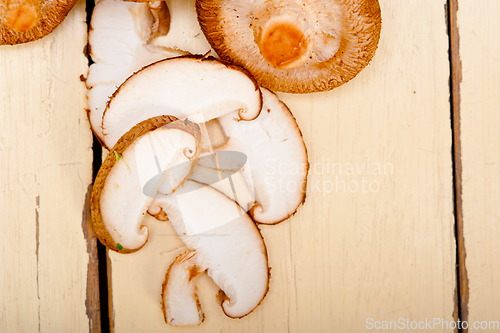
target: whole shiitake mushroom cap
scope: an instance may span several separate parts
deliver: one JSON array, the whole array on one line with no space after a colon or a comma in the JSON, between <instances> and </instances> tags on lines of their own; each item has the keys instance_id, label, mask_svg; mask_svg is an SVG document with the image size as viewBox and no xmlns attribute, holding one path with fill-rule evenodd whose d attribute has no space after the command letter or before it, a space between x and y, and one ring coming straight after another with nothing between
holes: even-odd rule
<instances>
[{"instance_id":1,"label":"whole shiitake mushroom cap","mask_svg":"<svg viewBox=\"0 0 500 333\"><path fill-rule=\"evenodd\" d=\"M0 45L10 45L30 42L36 40L45 36L52 32L63 20L76 2L75 0L0 0Z\"/></svg>"},{"instance_id":2,"label":"whole shiitake mushroom cap","mask_svg":"<svg viewBox=\"0 0 500 333\"><path fill-rule=\"evenodd\" d=\"M306 93L330 90L347 82L357 75L371 60L376 50L380 36L381 26L381 13L378 0L240 0L197 0L196 5L199 23L208 41L221 58L243 67L251 73L260 85L273 90L294 93Z\"/></svg>"}]
</instances>

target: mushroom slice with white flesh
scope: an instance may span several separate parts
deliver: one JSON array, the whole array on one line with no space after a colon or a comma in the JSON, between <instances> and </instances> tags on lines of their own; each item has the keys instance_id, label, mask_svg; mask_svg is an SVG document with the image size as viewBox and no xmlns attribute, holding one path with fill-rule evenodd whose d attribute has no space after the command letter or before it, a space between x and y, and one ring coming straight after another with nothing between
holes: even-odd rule
<instances>
[{"instance_id":1,"label":"mushroom slice with white flesh","mask_svg":"<svg viewBox=\"0 0 500 333\"><path fill-rule=\"evenodd\" d=\"M381 13L378 0L255 0L197 0L196 5L200 25L209 42L220 57L237 65L244 67L252 73L260 85L273 90L296 93L306 93L333 89L355 77L371 60L375 53L380 36L381 26Z\"/></svg>"},{"instance_id":2,"label":"mushroom slice with white flesh","mask_svg":"<svg viewBox=\"0 0 500 333\"><path fill-rule=\"evenodd\" d=\"M140 30L143 40L146 40L148 45L157 38L167 35L170 31L171 17L169 9L165 1L144 1L133 1L136 2L143 2L147 3L147 6L138 7L135 14L136 21L140 26Z\"/></svg>"},{"instance_id":3,"label":"mushroom slice with white flesh","mask_svg":"<svg viewBox=\"0 0 500 333\"><path fill-rule=\"evenodd\" d=\"M255 205L255 193L252 175L247 155L240 151L226 150L218 150L214 146L214 150L212 154L206 154L202 152L199 159L197 159L195 167L188 179L206 184L220 191L230 198L235 201L247 212ZM212 138L210 138L210 143L213 143Z\"/></svg>"},{"instance_id":4,"label":"mushroom slice with white flesh","mask_svg":"<svg viewBox=\"0 0 500 333\"><path fill-rule=\"evenodd\" d=\"M205 319L197 294L196 281L196 277L204 273L207 269L206 265L199 260L196 251L189 251L179 255L169 267L164 281L162 287L162 309L164 316L165 322L173 326L194 325L201 324Z\"/></svg>"},{"instance_id":5,"label":"mushroom slice with white flesh","mask_svg":"<svg viewBox=\"0 0 500 333\"><path fill-rule=\"evenodd\" d=\"M240 318L248 314L260 304L268 291L269 273L266 247L259 230L248 214L244 212L238 204L220 192L209 186L188 180L171 196L155 199L148 211L154 215L161 211L165 212L179 236L192 252L180 257L170 266L163 286L162 299L165 321L172 325L198 325L204 320L196 297L195 288L190 279L206 270L208 274L221 289L223 311L229 317Z\"/></svg>"},{"instance_id":6,"label":"mushroom slice with white flesh","mask_svg":"<svg viewBox=\"0 0 500 333\"><path fill-rule=\"evenodd\" d=\"M161 36L152 40L149 47L155 47L166 48L183 51L186 51L192 54L204 54L211 50L211 46L205 38L198 23L195 7L195 0L168 0L168 7L171 13L170 30L168 34Z\"/></svg>"},{"instance_id":7,"label":"mushroom slice with white flesh","mask_svg":"<svg viewBox=\"0 0 500 333\"><path fill-rule=\"evenodd\" d=\"M210 185L214 184L213 180L217 175L210 177L209 169L220 173L229 172L240 174L246 181L248 189L241 185L228 187L216 187L227 195L234 198L232 192L236 193L236 199L242 207L250 209L250 213L255 222L266 224L275 224L285 220L295 213L299 205L305 201L307 175L309 167L306 147L300 130L293 115L284 103L273 93L266 89L262 88L263 106L259 117L250 122L237 122L229 117L225 116L218 119L222 130L229 139L225 144L215 148L215 154L219 161L204 158L200 158L190 178L202 182L208 179ZM255 202L249 202L249 197L239 194L253 191ZM220 170L220 165L228 165L227 170ZM237 168L231 165L238 165L238 160L242 161ZM233 176L225 176L236 181ZM239 156L246 156L246 161ZM200 166L204 172L199 172Z\"/></svg>"},{"instance_id":8,"label":"mushroom slice with white flesh","mask_svg":"<svg viewBox=\"0 0 500 333\"><path fill-rule=\"evenodd\" d=\"M159 60L179 55L184 53L175 50L156 47L150 47L151 41L169 32L169 11L164 1L138 3L115 0L100 0L93 9L90 25L88 50L94 62L90 67L86 83L88 90L87 96L89 103L89 119L92 128L97 137L102 141L102 116L109 98L123 81L132 74L143 67Z\"/></svg>"},{"instance_id":9,"label":"mushroom slice with white flesh","mask_svg":"<svg viewBox=\"0 0 500 333\"><path fill-rule=\"evenodd\" d=\"M33 41L43 37L49 34L62 22L76 2L76 0L0 0L0 45L10 45L24 43Z\"/></svg>"},{"instance_id":10,"label":"mushroom slice with white flesh","mask_svg":"<svg viewBox=\"0 0 500 333\"><path fill-rule=\"evenodd\" d=\"M115 92L111 98L103 116L102 125L105 146L110 147L128 130L139 122L154 116L169 114L181 119L187 118L199 123L203 123L212 119L228 114L240 120L253 120L259 115L262 103L260 90L251 76L243 69L222 62L211 57L195 56L181 56L160 61L145 67L128 78Z\"/></svg>"},{"instance_id":11,"label":"mushroom slice with white flesh","mask_svg":"<svg viewBox=\"0 0 500 333\"><path fill-rule=\"evenodd\" d=\"M91 207L93 226L96 233L101 242L109 248L117 252L126 253L137 251L148 241L148 229L140 224L154 197L160 192L165 195L170 194L184 182L191 172L201 147L201 132L197 124L170 116L162 116L146 120L135 126L122 137L108 154L101 167L94 183L91 200Z\"/></svg>"}]
</instances>

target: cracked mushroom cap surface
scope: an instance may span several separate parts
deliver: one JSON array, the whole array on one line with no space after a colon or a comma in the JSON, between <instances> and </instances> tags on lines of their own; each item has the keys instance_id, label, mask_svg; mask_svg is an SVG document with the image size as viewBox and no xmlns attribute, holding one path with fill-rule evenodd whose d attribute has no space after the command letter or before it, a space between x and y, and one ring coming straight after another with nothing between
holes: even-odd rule
<instances>
[{"instance_id":1,"label":"cracked mushroom cap surface","mask_svg":"<svg viewBox=\"0 0 500 333\"><path fill-rule=\"evenodd\" d=\"M30 42L42 38L50 33L62 22L76 2L75 0L0 0L0 45L10 45Z\"/></svg>"},{"instance_id":2,"label":"cracked mushroom cap surface","mask_svg":"<svg viewBox=\"0 0 500 333\"><path fill-rule=\"evenodd\" d=\"M161 116L144 121L135 126L122 137L108 154L99 171L93 187L91 199L91 208L93 227L100 241L109 248L120 253L128 253L137 251L145 245L149 235L146 227L142 225L142 220L154 197L160 193L165 196L174 192L187 178L192 171L194 161L200 152L201 142L201 134L198 125L186 120L180 121L170 116ZM181 164L181 168L174 167Z\"/></svg>"},{"instance_id":3,"label":"cracked mushroom cap surface","mask_svg":"<svg viewBox=\"0 0 500 333\"><path fill-rule=\"evenodd\" d=\"M247 69L255 78L260 85L273 90L294 93L306 93L330 90L343 84L355 77L371 60L375 53L380 36L381 26L381 14L378 0L205 0L197 0L196 7L201 28L213 48L221 58Z\"/></svg>"},{"instance_id":4,"label":"cracked mushroom cap surface","mask_svg":"<svg viewBox=\"0 0 500 333\"><path fill-rule=\"evenodd\" d=\"M248 214L235 202L219 191L207 185L188 180L173 195L163 198L155 198L148 212L155 215L162 211L166 213L177 233L188 248L195 253L191 256L179 257L169 269L163 287L162 300L166 323L173 325L196 325L201 323L204 317L201 312L199 303L196 298L195 288L189 278L205 271L221 289L221 306L226 315L233 318L240 318L252 312L261 302L268 292L269 276L267 250L259 230Z\"/></svg>"}]
</instances>

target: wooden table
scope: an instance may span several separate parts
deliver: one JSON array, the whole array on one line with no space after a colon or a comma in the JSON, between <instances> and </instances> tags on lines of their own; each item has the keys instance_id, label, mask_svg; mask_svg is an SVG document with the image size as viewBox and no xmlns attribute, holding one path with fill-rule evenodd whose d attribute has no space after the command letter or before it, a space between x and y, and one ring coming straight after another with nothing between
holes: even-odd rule
<instances>
[{"instance_id":1,"label":"wooden table","mask_svg":"<svg viewBox=\"0 0 500 333\"><path fill-rule=\"evenodd\" d=\"M178 328L165 325L159 305L161 286L166 270L174 258L186 249L168 224L146 219L152 236L144 249L132 255L109 254L107 264L108 281L98 277L97 242L90 228L88 202L93 173L94 144L86 117L85 85L79 78L87 75L88 63L85 52L87 33L85 3L80 0L60 27L47 38L24 45L0 47L0 264L0 332L97 332L104 331L127 332L365 332L393 321L410 325L440 321L432 331L453 332L454 319L468 320L470 332L500 331L500 57L500 1L493 0L382 0L383 31L377 54L369 66L352 81L330 92L307 95L279 94L293 112L304 135L311 163L307 199L296 215L279 225L261 227L268 249L272 276L269 293L259 308L240 321L225 317L216 301L217 286L206 276L199 278L198 287L206 319L200 327ZM101 305L109 304L109 318L101 318ZM377 331L403 331L394 327ZM108 293L109 301L99 299Z\"/></svg>"}]
</instances>

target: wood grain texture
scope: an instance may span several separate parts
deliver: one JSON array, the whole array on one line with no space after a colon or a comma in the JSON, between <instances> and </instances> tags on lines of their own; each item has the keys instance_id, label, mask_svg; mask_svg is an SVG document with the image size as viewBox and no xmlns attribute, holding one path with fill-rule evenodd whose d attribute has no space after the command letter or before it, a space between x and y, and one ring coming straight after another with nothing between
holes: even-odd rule
<instances>
[{"instance_id":1,"label":"wood grain texture","mask_svg":"<svg viewBox=\"0 0 500 333\"><path fill-rule=\"evenodd\" d=\"M473 328L474 322L496 321L490 331L500 331L500 285L497 280L500 275L500 150L500 94L500 64L499 60L500 48L500 23L498 19L500 12L500 5L498 1L484 0L478 1L460 0L457 14L458 28L460 39L460 56L462 64L462 81L460 85L461 138L462 146L462 190L465 248L467 252L466 265L469 278L469 332L489 331Z\"/></svg>"},{"instance_id":2,"label":"wood grain texture","mask_svg":"<svg viewBox=\"0 0 500 333\"><path fill-rule=\"evenodd\" d=\"M62 24L50 35L38 41L24 45L0 47L0 209L2 216L0 223L0 259L2 270L0 277L0 332L88 332L94 325L89 318L94 309L86 307L89 254L93 247L87 246L83 228L87 227L85 219L85 199L92 176L92 138L84 109L86 105L84 84L78 77L87 72L88 63L83 51L86 42L85 3L80 1Z\"/></svg>"},{"instance_id":3,"label":"wood grain texture","mask_svg":"<svg viewBox=\"0 0 500 333\"><path fill-rule=\"evenodd\" d=\"M271 272L270 290L263 302L251 315L239 320L225 318L216 300L217 287L206 275L199 278L198 289L206 320L201 326L178 328L168 326L163 321L160 305L161 284L169 265L185 248L169 224L148 218L144 222L150 229L150 240L142 250L130 255L110 254L113 326L114 332L361 332L366 330L368 318L374 321L421 320L437 318L453 321L455 280L455 255L450 123L448 42L444 0L405 1L382 0L383 29L379 48L372 63L351 82L331 92L308 95L279 94L295 115L307 145L311 164L307 201L291 219L278 225L261 227L268 249ZM450 332L454 330L439 327L439 331Z\"/></svg>"}]
</instances>

